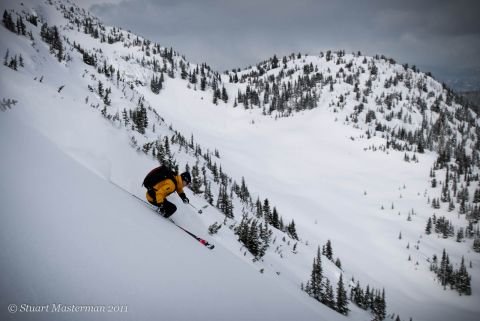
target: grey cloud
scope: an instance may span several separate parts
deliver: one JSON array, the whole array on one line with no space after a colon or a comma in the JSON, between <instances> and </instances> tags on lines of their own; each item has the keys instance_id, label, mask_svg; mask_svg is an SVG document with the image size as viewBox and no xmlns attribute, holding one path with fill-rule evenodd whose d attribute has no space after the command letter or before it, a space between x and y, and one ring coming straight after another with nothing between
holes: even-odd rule
<instances>
[{"instance_id":1,"label":"grey cloud","mask_svg":"<svg viewBox=\"0 0 480 321\"><path fill-rule=\"evenodd\" d=\"M293 52L307 52L313 54L329 49L344 49L348 51L361 51L367 54L381 53L390 56L403 63L415 64L424 70L429 70L436 74L446 74L447 70L472 70L480 66L480 19L476 18L480 10L480 2L475 0L405 0L401 1L373 0L362 1L354 0L298 0L294 1L280 0L245 0L241 1L197 0L129 0L116 4L97 4L90 9L106 23L123 27L166 46L171 46L183 53L194 62L206 62L219 70L242 67L256 63L275 54L284 55Z\"/></svg>"}]
</instances>

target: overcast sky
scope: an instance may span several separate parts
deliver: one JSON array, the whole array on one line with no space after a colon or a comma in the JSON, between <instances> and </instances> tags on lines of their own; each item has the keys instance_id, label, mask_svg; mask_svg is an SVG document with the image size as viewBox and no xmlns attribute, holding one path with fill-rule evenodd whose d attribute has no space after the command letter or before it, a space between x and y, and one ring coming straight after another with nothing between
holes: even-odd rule
<instances>
[{"instance_id":1,"label":"overcast sky","mask_svg":"<svg viewBox=\"0 0 480 321\"><path fill-rule=\"evenodd\" d=\"M343 49L348 52L357 51L370 55L378 53L391 57L401 63L415 64L423 71L430 71L442 81L452 78L464 79L474 77L480 86L480 1L474 0L279 0L87 0L91 11L106 24L122 27L168 47L172 46L194 63L206 62L219 71L252 65L276 54L281 56L294 52L317 54L321 51Z\"/></svg>"}]
</instances>

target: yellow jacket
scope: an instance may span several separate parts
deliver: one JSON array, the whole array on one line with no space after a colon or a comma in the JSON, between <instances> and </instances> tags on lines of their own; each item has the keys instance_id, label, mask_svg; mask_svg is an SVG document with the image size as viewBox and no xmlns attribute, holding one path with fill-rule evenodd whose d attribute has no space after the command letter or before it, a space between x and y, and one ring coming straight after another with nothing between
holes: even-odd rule
<instances>
[{"instance_id":1,"label":"yellow jacket","mask_svg":"<svg viewBox=\"0 0 480 321\"><path fill-rule=\"evenodd\" d=\"M147 191L146 197L149 202L153 204L156 202L158 204L163 203L166 197L171 194L175 191L175 185L171 179L166 179L153 186L155 192L156 200L154 201ZM176 190L177 194L181 194L184 193L183 188L183 182L180 175L175 176L177 189Z\"/></svg>"}]
</instances>

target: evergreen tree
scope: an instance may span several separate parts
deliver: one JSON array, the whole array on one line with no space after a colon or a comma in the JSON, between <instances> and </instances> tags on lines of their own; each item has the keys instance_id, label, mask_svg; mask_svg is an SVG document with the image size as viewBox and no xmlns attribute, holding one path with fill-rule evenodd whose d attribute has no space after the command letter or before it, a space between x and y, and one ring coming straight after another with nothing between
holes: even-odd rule
<instances>
[{"instance_id":1,"label":"evergreen tree","mask_svg":"<svg viewBox=\"0 0 480 321\"><path fill-rule=\"evenodd\" d=\"M220 88L219 90L218 88L214 90L213 95L213 102L216 106L218 104L218 100L221 99L221 93Z\"/></svg>"},{"instance_id":2,"label":"evergreen tree","mask_svg":"<svg viewBox=\"0 0 480 321\"><path fill-rule=\"evenodd\" d=\"M258 256L260 246L258 229L257 222L256 220L253 220L249 228L247 236L247 247L252 254L256 257Z\"/></svg>"},{"instance_id":3,"label":"evergreen tree","mask_svg":"<svg viewBox=\"0 0 480 321\"><path fill-rule=\"evenodd\" d=\"M249 252L257 259L261 258L265 253L268 246L269 240L271 235L267 230L262 227L262 224L258 224L258 221L253 219L248 219L246 215L244 215L241 222L235 229L235 234L239 237L239 241L243 243Z\"/></svg>"},{"instance_id":4,"label":"evergreen tree","mask_svg":"<svg viewBox=\"0 0 480 321\"><path fill-rule=\"evenodd\" d=\"M200 178L200 172L197 164L193 165L191 173L192 175L192 182L190 186L190 188L194 194L198 194L201 193L202 182Z\"/></svg>"},{"instance_id":5,"label":"evergreen tree","mask_svg":"<svg viewBox=\"0 0 480 321\"><path fill-rule=\"evenodd\" d=\"M17 17L16 27L17 29L17 33L24 36L26 35L26 27L23 21L22 17Z\"/></svg>"},{"instance_id":6,"label":"evergreen tree","mask_svg":"<svg viewBox=\"0 0 480 321\"><path fill-rule=\"evenodd\" d=\"M263 205L262 210L263 208L263 214L264 218L267 223L271 224L271 219L272 213L271 215L270 205L268 199L265 199Z\"/></svg>"},{"instance_id":7,"label":"evergreen tree","mask_svg":"<svg viewBox=\"0 0 480 321\"><path fill-rule=\"evenodd\" d=\"M243 202L247 202L250 196L250 194L246 185L244 177L242 177L242 180L240 190L240 198Z\"/></svg>"},{"instance_id":8,"label":"evergreen tree","mask_svg":"<svg viewBox=\"0 0 480 321\"><path fill-rule=\"evenodd\" d=\"M8 67L14 70L17 70L18 63L17 60L17 56L15 55L12 59L11 57L9 64L8 62Z\"/></svg>"},{"instance_id":9,"label":"evergreen tree","mask_svg":"<svg viewBox=\"0 0 480 321\"><path fill-rule=\"evenodd\" d=\"M95 55L90 55L88 52L84 51L83 50L82 56L83 62L88 65L95 66L96 66Z\"/></svg>"},{"instance_id":10,"label":"evergreen tree","mask_svg":"<svg viewBox=\"0 0 480 321\"><path fill-rule=\"evenodd\" d=\"M480 189L478 188L477 188L474 193L473 202L473 203L478 204L476 203L480 203Z\"/></svg>"},{"instance_id":11,"label":"evergreen tree","mask_svg":"<svg viewBox=\"0 0 480 321\"><path fill-rule=\"evenodd\" d=\"M196 72L194 72L190 74L189 79L190 83L195 84L197 84L197 79Z\"/></svg>"},{"instance_id":12,"label":"evergreen tree","mask_svg":"<svg viewBox=\"0 0 480 321\"><path fill-rule=\"evenodd\" d=\"M287 230L288 233L293 239L298 240L299 240L297 233L295 223L293 219L292 222L288 225Z\"/></svg>"},{"instance_id":13,"label":"evergreen tree","mask_svg":"<svg viewBox=\"0 0 480 321\"><path fill-rule=\"evenodd\" d=\"M155 74L152 78L150 83L150 87L153 93L158 94L163 87L163 73L162 73L160 78L155 76Z\"/></svg>"},{"instance_id":14,"label":"evergreen tree","mask_svg":"<svg viewBox=\"0 0 480 321\"><path fill-rule=\"evenodd\" d=\"M131 118L135 126L135 128L139 133L144 134L145 134L145 129L147 128L148 124L148 117L146 108L144 106L143 102L139 101L139 104L135 110L131 111ZM167 157L171 158L170 152L168 144L168 139L169 138L165 137L167 141L166 146L164 146L165 150L164 156L167 158ZM169 161L166 158L165 161ZM101 84L100 81L99 84Z\"/></svg>"},{"instance_id":15,"label":"evergreen tree","mask_svg":"<svg viewBox=\"0 0 480 321\"><path fill-rule=\"evenodd\" d=\"M309 282L309 283L311 287L309 295L319 301L321 301L321 296L323 291L322 287L323 271L321 260L320 248L318 246L317 253L316 259L315 257L312 265L311 278Z\"/></svg>"},{"instance_id":16,"label":"evergreen tree","mask_svg":"<svg viewBox=\"0 0 480 321\"><path fill-rule=\"evenodd\" d=\"M344 287L343 280L343 275L341 274L337 285L336 306L336 310L340 313L346 315L347 315L349 311L347 294Z\"/></svg>"},{"instance_id":17,"label":"evergreen tree","mask_svg":"<svg viewBox=\"0 0 480 321\"><path fill-rule=\"evenodd\" d=\"M103 84L99 79L98 84L98 93L101 98L105 97L104 96L104 89Z\"/></svg>"},{"instance_id":18,"label":"evergreen tree","mask_svg":"<svg viewBox=\"0 0 480 321\"><path fill-rule=\"evenodd\" d=\"M455 208L455 206L453 200L450 200L448 209L450 212L454 210Z\"/></svg>"},{"instance_id":19,"label":"evergreen tree","mask_svg":"<svg viewBox=\"0 0 480 321\"><path fill-rule=\"evenodd\" d=\"M260 232L260 236L259 236L262 241L262 245L260 246L259 253L259 257L263 257L265 254L267 249L268 249L272 235L273 234L271 230L268 229L268 225L266 224L260 224L260 228L259 226Z\"/></svg>"},{"instance_id":20,"label":"evergreen tree","mask_svg":"<svg viewBox=\"0 0 480 321\"><path fill-rule=\"evenodd\" d=\"M274 55L271 61L272 65L272 69L274 69L278 67L279 60L278 59L276 55Z\"/></svg>"},{"instance_id":21,"label":"evergreen tree","mask_svg":"<svg viewBox=\"0 0 480 321\"><path fill-rule=\"evenodd\" d=\"M13 21L11 14L5 10L4 11L3 16L3 20L2 21L5 27L12 32L16 32L15 24Z\"/></svg>"},{"instance_id":22,"label":"evergreen tree","mask_svg":"<svg viewBox=\"0 0 480 321\"><path fill-rule=\"evenodd\" d=\"M278 213L275 206L274 208L273 206L273 210L272 212L270 224L277 229L279 229L280 226L279 221L279 217Z\"/></svg>"},{"instance_id":23,"label":"evergreen tree","mask_svg":"<svg viewBox=\"0 0 480 321\"><path fill-rule=\"evenodd\" d=\"M126 126L127 128L130 122L130 118L129 120L128 114L125 108L124 109L122 112L122 117L125 128Z\"/></svg>"},{"instance_id":24,"label":"evergreen tree","mask_svg":"<svg viewBox=\"0 0 480 321\"><path fill-rule=\"evenodd\" d=\"M331 241L329 240L327 240L327 242L325 246L325 256L331 261L333 261L333 252L331 244Z\"/></svg>"},{"instance_id":25,"label":"evergreen tree","mask_svg":"<svg viewBox=\"0 0 480 321\"><path fill-rule=\"evenodd\" d=\"M51 49L57 50L56 51L56 56L59 62L63 60L63 50L64 52L62 41L61 41L57 26L53 26L53 39L51 45Z\"/></svg>"},{"instance_id":26,"label":"evergreen tree","mask_svg":"<svg viewBox=\"0 0 480 321\"><path fill-rule=\"evenodd\" d=\"M446 285L449 284L452 289L456 289L460 294L471 295L471 278L466 269L465 262L463 256L459 269L454 272L453 267L450 263L449 258L444 249L443 251L440 267L438 267L436 254L434 255L430 266L430 270L436 274L439 279L442 286L446 289Z\"/></svg>"},{"instance_id":27,"label":"evergreen tree","mask_svg":"<svg viewBox=\"0 0 480 321\"><path fill-rule=\"evenodd\" d=\"M181 79L187 79L188 73L186 71L186 67L182 60L180 63L181 73Z\"/></svg>"},{"instance_id":28,"label":"evergreen tree","mask_svg":"<svg viewBox=\"0 0 480 321\"><path fill-rule=\"evenodd\" d=\"M217 200L217 208L218 208L224 213L226 217L230 218L234 218L233 211L233 205L231 200L227 192L227 188L226 186L222 184L219 190L219 194Z\"/></svg>"},{"instance_id":29,"label":"evergreen tree","mask_svg":"<svg viewBox=\"0 0 480 321\"><path fill-rule=\"evenodd\" d=\"M111 104L111 98L110 100L109 96L111 93L111 88L109 88L105 90L105 95L103 99L103 101L105 105L106 106L110 106Z\"/></svg>"},{"instance_id":30,"label":"evergreen tree","mask_svg":"<svg viewBox=\"0 0 480 321\"><path fill-rule=\"evenodd\" d=\"M34 15L28 15L26 20L30 22L32 25L37 26L38 22L36 21L38 21L38 17Z\"/></svg>"},{"instance_id":31,"label":"evergreen tree","mask_svg":"<svg viewBox=\"0 0 480 321\"><path fill-rule=\"evenodd\" d=\"M365 292L365 309L372 308L373 304L373 289L371 292L370 287L367 283L367 286Z\"/></svg>"},{"instance_id":32,"label":"evergreen tree","mask_svg":"<svg viewBox=\"0 0 480 321\"><path fill-rule=\"evenodd\" d=\"M331 284L329 279L327 277L325 283L325 288L324 293L323 293L321 302L332 309L335 309L336 307L335 297L334 294L333 287Z\"/></svg>"},{"instance_id":33,"label":"evergreen tree","mask_svg":"<svg viewBox=\"0 0 480 321\"><path fill-rule=\"evenodd\" d=\"M352 289L351 300L358 306L363 309L367 309L367 307L364 293L362 288L361 287L359 282L357 281L355 288Z\"/></svg>"},{"instance_id":34,"label":"evergreen tree","mask_svg":"<svg viewBox=\"0 0 480 321\"><path fill-rule=\"evenodd\" d=\"M427 235L431 234L432 224L432 220L430 216L427 222L427 224L425 230L425 231Z\"/></svg>"},{"instance_id":35,"label":"evergreen tree","mask_svg":"<svg viewBox=\"0 0 480 321\"><path fill-rule=\"evenodd\" d=\"M335 265L340 269L342 269L341 261L338 257L335 261Z\"/></svg>"},{"instance_id":36,"label":"evergreen tree","mask_svg":"<svg viewBox=\"0 0 480 321\"><path fill-rule=\"evenodd\" d=\"M222 225L217 223L216 221L214 224L210 225L208 229L208 233L211 235L215 234L221 229Z\"/></svg>"},{"instance_id":37,"label":"evergreen tree","mask_svg":"<svg viewBox=\"0 0 480 321\"><path fill-rule=\"evenodd\" d=\"M225 87L222 87L221 98L225 103L227 103L229 98L228 95L227 91L226 91Z\"/></svg>"},{"instance_id":38,"label":"evergreen tree","mask_svg":"<svg viewBox=\"0 0 480 321\"><path fill-rule=\"evenodd\" d=\"M259 198L257 198L256 204L255 206L256 210L256 214L257 218L259 218L263 217L263 211L262 204Z\"/></svg>"},{"instance_id":39,"label":"evergreen tree","mask_svg":"<svg viewBox=\"0 0 480 321\"><path fill-rule=\"evenodd\" d=\"M448 269L449 261L448 256L446 253L445 249L443 249L441 261L440 266L440 268L438 272L438 275L440 279L442 285L445 289L448 279Z\"/></svg>"},{"instance_id":40,"label":"evergreen tree","mask_svg":"<svg viewBox=\"0 0 480 321\"><path fill-rule=\"evenodd\" d=\"M478 253L480 253L480 238L478 237L477 236L474 240L473 245L473 250Z\"/></svg>"},{"instance_id":41,"label":"evergreen tree","mask_svg":"<svg viewBox=\"0 0 480 321\"><path fill-rule=\"evenodd\" d=\"M460 267L457 273L456 274L456 279L455 281L457 290L460 294L471 295L471 278L468 273L465 265L464 258L462 255L462 259Z\"/></svg>"},{"instance_id":42,"label":"evergreen tree","mask_svg":"<svg viewBox=\"0 0 480 321\"><path fill-rule=\"evenodd\" d=\"M209 181L208 184L205 185L205 190L204 197L207 202L211 205L213 205L213 195L211 189L211 184Z\"/></svg>"},{"instance_id":43,"label":"evergreen tree","mask_svg":"<svg viewBox=\"0 0 480 321\"><path fill-rule=\"evenodd\" d=\"M458 233L457 231L457 236L456 241L458 242L462 242L462 241L464 237L464 230L463 228L459 228Z\"/></svg>"},{"instance_id":44,"label":"evergreen tree","mask_svg":"<svg viewBox=\"0 0 480 321\"><path fill-rule=\"evenodd\" d=\"M384 320L386 316L386 309L385 292L383 289L381 295L379 291L375 291L375 294L372 293L371 302L371 307L372 311L376 318L376 320Z\"/></svg>"}]
</instances>

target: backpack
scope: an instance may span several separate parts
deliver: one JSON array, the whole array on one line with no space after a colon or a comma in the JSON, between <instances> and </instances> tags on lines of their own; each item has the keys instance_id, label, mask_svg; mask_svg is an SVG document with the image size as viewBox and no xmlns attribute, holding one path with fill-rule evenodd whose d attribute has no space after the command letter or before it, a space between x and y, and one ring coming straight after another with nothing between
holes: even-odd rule
<instances>
[{"instance_id":1,"label":"backpack","mask_svg":"<svg viewBox=\"0 0 480 321\"><path fill-rule=\"evenodd\" d=\"M175 178L175 173L169 168L163 165L154 169L148 173L144 179L142 186L146 187L149 192L153 190L153 186L164 180L169 179L174 183L175 187L176 190L177 188L177 182Z\"/></svg>"}]
</instances>

